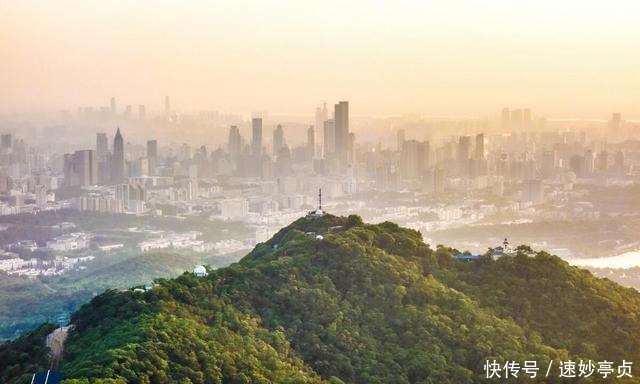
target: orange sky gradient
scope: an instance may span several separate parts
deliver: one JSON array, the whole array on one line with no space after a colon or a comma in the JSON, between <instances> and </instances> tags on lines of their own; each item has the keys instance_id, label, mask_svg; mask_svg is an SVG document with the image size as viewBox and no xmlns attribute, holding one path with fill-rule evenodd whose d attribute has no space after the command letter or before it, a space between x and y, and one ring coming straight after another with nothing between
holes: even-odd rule
<instances>
[{"instance_id":1,"label":"orange sky gradient","mask_svg":"<svg viewBox=\"0 0 640 384\"><path fill-rule=\"evenodd\" d=\"M70 109L90 105L107 105L111 96L117 97L119 106L145 104L150 112L161 110L164 95L171 95L173 106L184 111L206 109L242 113L254 111L309 115L320 101L350 100L353 114L370 115L421 114L439 116L481 116L495 114L502 106L528 107L551 118L607 118L614 110L629 119L640 119L640 1L350 1L49 1L7 0L0 3L0 112Z\"/></svg>"}]
</instances>

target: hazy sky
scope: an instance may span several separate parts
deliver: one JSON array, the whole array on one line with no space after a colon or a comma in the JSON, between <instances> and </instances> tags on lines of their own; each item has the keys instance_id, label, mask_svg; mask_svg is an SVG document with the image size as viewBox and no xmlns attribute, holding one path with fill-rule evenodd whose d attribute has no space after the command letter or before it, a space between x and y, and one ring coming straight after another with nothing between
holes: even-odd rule
<instances>
[{"instance_id":1,"label":"hazy sky","mask_svg":"<svg viewBox=\"0 0 640 384\"><path fill-rule=\"evenodd\" d=\"M268 111L275 113L311 114L320 101L350 100L352 113L376 115L423 113L430 115L491 115L503 106L528 106L551 117L584 117L605 118L613 111L621 111L626 118L640 118L640 1L452 1L240 1L116 1L51 1L1 0L0 5L0 110L75 108L80 105L106 105L113 94L120 104L146 104L149 110L161 109L164 94L170 95L176 108L185 110L205 108L231 112Z\"/></svg>"}]
</instances>

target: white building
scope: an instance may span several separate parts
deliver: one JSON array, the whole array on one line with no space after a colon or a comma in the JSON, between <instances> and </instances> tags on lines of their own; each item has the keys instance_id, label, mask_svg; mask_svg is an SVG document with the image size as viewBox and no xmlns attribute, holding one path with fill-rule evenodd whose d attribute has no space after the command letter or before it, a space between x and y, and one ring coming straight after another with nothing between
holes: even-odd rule
<instances>
[{"instance_id":1,"label":"white building","mask_svg":"<svg viewBox=\"0 0 640 384\"><path fill-rule=\"evenodd\" d=\"M247 199L241 198L234 198L222 200L219 204L222 218L234 220L241 219L247 216L249 211L249 204Z\"/></svg>"}]
</instances>

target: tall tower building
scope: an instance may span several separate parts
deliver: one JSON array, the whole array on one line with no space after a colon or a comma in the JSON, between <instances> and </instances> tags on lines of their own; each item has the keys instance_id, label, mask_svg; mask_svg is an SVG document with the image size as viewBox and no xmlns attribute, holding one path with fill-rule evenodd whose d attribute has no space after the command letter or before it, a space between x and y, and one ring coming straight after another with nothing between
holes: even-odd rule
<instances>
[{"instance_id":1,"label":"tall tower building","mask_svg":"<svg viewBox=\"0 0 640 384\"><path fill-rule=\"evenodd\" d=\"M397 132L397 149L398 151L402 151L403 149L404 143L406 139L405 130L403 129L399 129Z\"/></svg>"},{"instance_id":2,"label":"tall tower building","mask_svg":"<svg viewBox=\"0 0 640 384\"><path fill-rule=\"evenodd\" d=\"M146 118L146 109L145 105L141 105L143 104L139 105L138 106L138 116L139 120L145 120Z\"/></svg>"},{"instance_id":3,"label":"tall tower building","mask_svg":"<svg viewBox=\"0 0 640 384\"><path fill-rule=\"evenodd\" d=\"M228 145L228 152L232 155L239 155L241 151L242 145L242 140L239 131L238 126L232 125L229 130Z\"/></svg>"},{"instance_id":4,"label":"tall tower building","mask_svg":"<svg viewBox=\"0 0 640 384\"><path fill-rule=\"evenodd\" d=\"M73 153L64 155L64 170L65 184L72 187L81 186L88 186L97 184L98 180L96 155L96 151L92 150L80 150Z\"/></svg>"},{"instance_id":5,"label":"tall tower building","mask_svg":"<svg viewBox=\"0 0 640 384\"><path fill-rule=\"evenodd\" d=\"M401 152L401 169L400 167L401 175L405 178L414 178L418 177L419 172L420 168L420 156L419 149L420 143L415 140L404 140Z\"/></svg>"},{"instance_id":6,"label":"tall tower building","mask_svg":"<svg viewBox=\"0 0 640 384\"><path fill-rule=\"evenodd\" d=\"M457 149L457 159L459 175L463 177L468 177L470 174L470 167L469 163L471 150L471 136L460 136Z\"/></svg>"},{"instance_id":7,"label":"tall tower building","mask_svg":"<svg viewBox=\"0 0 640 384\"><path fill-rule=\"evenodd\" d=\"M100 162L106 161L108 154L108 139L106 133L96 133L96 153L97 161Z\"/></svg>"},{"instance_id":8,"label":"tall tower building","mask_svg":"<svg viewBox=\"0 0 640 384\"><path fill-rule=\"evenodd\" d=\"M111 97L110 102L110 112L112 116L115 116L117 112L116 107L116 101L115 97Z\"/></svg>"},{"instance_id":9,"label":"tall tower building","mask_svg":"<svg viewBox=\"0 0 640 384\"><path fill-rule=\"evenodd\" d=\"M125 177L124 150L124 143L123 138L118 127L115 137L113 141L113 150L112 165L111 169L112 173L112 182L116 184L123 182Z\"/></svg>"},{"instance_id":10,"label":"tall tower building","mask_svg":"<svg viewBox=\"0 0 640 384\"><path fill-rule=\"evenodd\" d=\"M315 128L318 129L322 129L323 126L324 128L324 122L329 119L327 107L326 102L324 102L322 107L318 107L316 108L315 119Z\"/></svg>"},{"instance_id":11,"label":"tall tower building","mask_svg":"<svg viewBox=\"0 0 640 384\"><path fill-rule=\"evenodd\" d=\"M511 113L511 128L514 130L519 131L522 129L523 123L523 113L522 109L514 109Z\"/></svg>"},{"instance_id":12,"label":"tall tower building","mask_svg":"<svg viewBox=\"0 0 640 384\"><path fill-rule=\"evenodd\" d=\"M262 151L262 118L252 118L252 140L251 145L253 155L260 155Z\"/></svg>"},{"instance_id":13,"label":"tall tower building","mask_svg":"<svg viewBox=\"0 0 640 384\"><path fill-rule=\"evenodd\" d=\"M8 150L13 147L12 146L13 141L12 140L12 135L10 134L2 134L0 140L0 144L2 149Z\"/></svg>"},{"instance_id":14,"label":"tall tower building","mask_svg":"<svg viewBox=\"0 0 640 384\"><path fill-rule=\"evenodd\" d=\"M485 141L484 134L481 133L476 135L475 142L475 157L478 161L485 158Z\"/></svg>"},{"instance_id":15,"label":"tall tower building","mask_svg":"<svg viewBox=\"0 0 640 384\"><path fill-rule=\"evenodd\" d=\"M506 131L510 129L510 112L509 108L504 108L502 109L501 114L501 129L502 131Z\"/></svg>"},{"instance_id":16,"label":"tall tower building","mask_svg":"<svg viewBox=\"0 0 640 384\"><path fill-rule=\"evenodd\" d=\"M278 155L279 152L285 144L284 132L282 127L279 123L273 133L273 148L272 152L274 156L274 157Z\"/></svg>"},{"instance_id":17,"label":"tall tower building","mask_svg":"<svg viewBox=\"0 0 640 384\"><path fill-rule=\"evenodd\" d=\"M531 111L529 108L525 108L523 111L523 128L526 129L531 129L532 127L532 118Z\"/></svg>"},{"instance_id":18,"label":"tall tower building","mask_svg":"<svg viewBox=\"0 0 640 384\"><path fill-rule=\"evenodd\" d=\"M315 157L315 130L313 125L311 125L307 130L307 151L308 155L311 159Z\"/></svg>"},{"instance_id":19,"label":"tall tower building","mask_svg":"<svg viewBox=\"0 0 640 384\"><path fill-rule=\"evenodd\" d=\"M147 140L147 148L148 170L149 175L155 175L155 168L157 163L158 151L157 140Z\"/></svg>"},{"instance_id":20,"label":"tall tower building","mask_svg":"<svg viewBox=\"0 0 640 384\"><path fill-rule=\"evenodd\" d=\"M613 113L610 121L609 122L609 129L610 127L609 137L612 137L614 141L622 140L624 139L624 135L622 131L622 121L620 113Z\"/></svg>"},{"instance_id":21,"label":"tall tower building","mask_svg":"<svg viewBox=\"0 0 640 384\"><path fill-rule=\"evenodd\" d=\"M329 119L324 122L324 158L332 157L335 152L336 148L335 143L335 123L333 119Z\"/></svg>"},{"instance_id":22,"label":"tall tower building","mask_svg":"<svg viewBox=\"0 0 640 384\"><path fill-rule=\"evenodd\" d=\"M338 156L338 159L342 161L346 161L348 157L349 145L349 105L347 101L340 101L334 108L335 134L335 151Z\"/></svg>"}]
</instances>

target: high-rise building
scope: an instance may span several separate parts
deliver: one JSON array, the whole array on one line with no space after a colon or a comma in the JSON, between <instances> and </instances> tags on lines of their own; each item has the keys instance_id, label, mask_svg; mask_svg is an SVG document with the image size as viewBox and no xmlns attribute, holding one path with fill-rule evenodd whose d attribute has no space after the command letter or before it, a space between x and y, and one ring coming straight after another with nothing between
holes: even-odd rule
<instances>
[{"instance_id":1,"label":"high-rise building","mask_svg":"<svg viewBox=\"0 0 640 384\"><path fill-rule=\"evenodd\" d=\"M419 148L419 142L415 140L404 140L401 155L401 164L400 171L401 175L405 178L414 178L418 177L420 168L419 161L420 163Z\"/></svg>"},{"instance_id":2,"label":"high-rise building","mask_svg":"<svg viewBox=\"0 0 640 384\"><path fill-rule=\"evenodd\" d=\"M315 156L315 130L313 125L311 125L307 130L307 151L309 158L314 158Z\"/></svg>"},{"instance_id":3,"label":"high-rise building","mask_svg":"<svg viewBox=\"0 0 640 384\"><path fill-rule=\"evenodd\" d=\"M148 140L147 142L146 149L147 157L151 159L157 159L158 153L158 147L157 140L153 139L154 140Z\"/></svg>"},{"instance_id":4,"label":"high-rise building","mask_svg":"<svg viewBox=\"0 0 640 384\"><path fill-rule=\"evenodd\" d=\"M608 159L608 152L606 151L603 151L599 152L595 162L596 164L596 171L602 174L607 173L609 164Z\"/></svg>"},{"instance_id":5,"label":"high-rise building","mask_svg":"<svg viewBox=\"0 0 640 384\"><path fill-rule=\"evenodd\" d=\"M149 175L155 175L155 168L157 163L158 151L158 147L157 140L147 140L147 149L148 167Z\"/></svg>"},{"instance_id":6,"label":"high-rise building","mask_svg":"<svg viewBox=\"0 0 640 384\"><path fill-rule=\"evenodd\" d=\"M115 184L122 183L125 178L124 148L124 141L119 128L118 128L113 141L113 152L111 168L112 176L112 182Z\"/></svg>"},{"instance_id":7,"label":"high-rise building","mask_svg":"<svg viewBox=\"0 0 640 384\"><path fill-rule=\"evenodd\" d=\"M531 129L532 127L532 120L531 111L529 108L525 108L523 111L523 128L526 129Z\"/></svg>"},{"instance_id":8,"label":"high-rise building","mask_svg":"<svg viewBox=\"0 0 640 384\"><path fill-rule=\"evenodd\" d=\"M119 212L123 212L128 209L130 198L130 188L129 184L119 184L115 186L115 190L116 210Z\"/></svg>"},{"instance_id":9,"label":"high-rise building","mask_svg":"<svg viewBox=\"0 0 640 384\"><path fill-rule=\"evenodd\" d=\"M624 132L622 130L622 119L620 113L613 113L610 121L609 122L609 127L610 131L609 132L610 137L615 141L619 141L625 138Z\"/></svg>"},{"instance_id":10,"label":"high-rise building","mask_svg":"<svg viewBox=\"0 0 640 384\"><path fill-rule=\"evenodd\" d=\"M132 106L130 105L126 105L125 108L124 115L123 113L124 118L128 119L132 117Z\"/></svg>"},{"instance_id":11,"label":"high-rise building","mask_svg":"<svg viewBox=\"0 0 640 384\"><path fill-rule=\"evenodd\" d=\"M558 161L557 160L557 152L554 150L548 150L543 152L542 157L542 164L541 171L543 178L547 179L552 178L555 176L556 165Z\"/></svg>"},{"instance_id":12,"label":"high-rise building","mask_svg":"<svg viewBox=\"0 0 640 384\"><path fill-rule=\"evenodd\" d=\"M406 141L405 130L403 129L399 129L397 132L397 147L396 147L398 151L402 151L404 143L405 139Z\"/></svg>"},{"instance_id":13,"label":"high-rise building","mask_svg":"<svg viewBox=\"0 0 640 384\"><path fill-rule=\"evenodd\" d=\"M284 132L282 127L279 123L273 133L273 145L272 152L274 156L278 156L280 150L285 144Z\"/></svg>"},{"instance_id":14,"label":"high-rise building","mask_svg":"<svg viewBox=\"0 0 640 384\"><path fill-rule=\"evenodd\" d=\"M346 101L340 101L334 108L335 134L335 151L340 161L345 161L348 159L349 143L349 103Z\"/></svg>"},{"instance_id":15,"label":"high-rise building","mask_svg":"<svg viewBox=\"0 0 640 384\"><path fill-rule=\"evenodd\" d=\"M255 156L261 154L262 150L262 118L252 118L252 140L251 144L252 152Z\"/></svg>"},{"instance_id":16,"label":"high-rise building","mask_svg":"<svg viewBox=\"0 0 640 384\"><path fill-rule=\"evenodd\" d=\"M610 125L611 133L615 133L619 132L621 125L621 114L619 113L613 113L610 121Z\"/></svg>"},{"instance_id":17,"label":"high-rise building","mask_svg":"<svg viewBox=\"0 0 640 384\"><path fill-rule=\"evenodd\" d=\"M324 126L324 122L329 119L328 112L326 104L326 102L324 102L322 108L317 106L315 116L315 125L316 129L320 129Z\"/></svg>"},{"instance_id":18,"label":"high-rise building","mask_svg":"<svg viewBox=\"0 0 640 384\"><path fill-rule=\"evenodd\" d=\"M523 181L522 200L526 202L530 202L535 205L540 204L544 202L544 187L542 181L538 179L529 179Z\"/></svg>"},{"instance_id":19,"label":"high-rise building","mask_svg":"<svg viewBox=\"0 0 640 384\"><path fill-rule=\"evenodd\" d=\"M112 116L115 116L117 112L116 107L116 101L115 97L111 97L110 102L110 111Z\"/></svg>"},{"instance_id":20,"label":"high-rise building","mask_svg":"<svg viewBox=\"0 0 640 384\"><path fill-rule=\"evenodd\" d=\"M595 169L595 155L593 151L589 149L589 150L585 151L584 162L585 160L584 171L586 175L591 175L594 173Z\"/></svg>"},{"instance_id":21,"label":"high-rise building","mask_svg":"<svg viewBox=\"0 0 640 384\"><path fill-rule=\"evenodd\" d=\"M470 175L469 162L471 155L471 136L460 136L457 149L457 157L458 169L460 176L467 177Z\"/></svg>"},{"instance_id":22,"label":"high-rise building","mask_svg":"<svg viewBox=\"0 0 640 384\"><path fill-rule=\"evenodd\" d=\"M146 118L146 109L145 105L141 105L143 104L139 105L138 106L138 119L141 120L145 120Z\"/></svg>"},{"instance_id":23,"label":"high-rise building","mask_svg":"<svg viewBox=\"0 0 640 384\"><path fill-rule=\"evenodd\" d=\"M36 206L41 209L46 207L47 205L47 188L43 185L36 185L35 190L35 198Z\"/></svg>"},{"instance_id":24,"label":"high-rise building","mask_svg":"<svg viewBox=\"0 0 640 384\"><path fill-rule=\"evenodd\" d=\"M106 133L97 133L96 136L96 153L97 161L100 162L106 161L108 153L108 139Z\"/></svg>"},{"instance_id":25,"label":"high-rise building","mask_svg":"<svg viewBox=\"0 0 640 384\"><path fill-rule=\"evenodd\" d=\"M232 124L229 131L228 144L228 151L231 155L235 156L240 154L242 146L242 141L238 127Z\"/></svg>"},{"instance_id":26,"label":"high-rise building","mask_svg":"<svg viewBox=\"0 0 640 384\"><path fill-rule=\"evenodd\" d=\"M426 174L430 168L431 164L431 150L429 141L424 141L419 144L419 171L420 175L426 175Z\"/></svg>"},{"instance_id":27,"label":"high-rise building","mask_svg":"<svg viewBox=\"0 0 640 384\"><path fill-rule=\"evenodd\" d=\"M501 129L502 131L506 131L510 129L511 125L510 120L510 112L509 108L504 108L502 109L501 114Z\"/></svg>"},{"instance_id":28,"label":"high-rise building","mask_svg":"<svg viewBox=\"0 0 640 384\"><path fill-rule=\"evenodd\" d=\"M325 159L331 156L335 153L336 149L335 140L335 123L333 119L329 119L324 122L324 155Z\"/></svg>"},{"instance_id":29,"label":"high-rise building","mask_svg":"<svg viewBox=\"0 0 640 384\"><path fill-rule=\"evenodd\" d=\"M619 176L624 175L625 171L625 163L624 152L620 150L616 152L616 154L614 160L613 170L615 174Z\"/></svg>"},{"instance_id":30,"label":"high-rise building","mask_svg":"<svg viewBox=\"0 0 640 384\"><path fill-rule=\"evenodd\" d=\"M480 160L485 158L485 141L484 134L481 133L476 135L475 142L475 156L476 160Z\"/></svg>"},{"instance_id":31,"label":"high-rise building","mask_svg":"<svg viewBox=\"0 0 640 384\"><path fill-rule=\"evenodd\" d=\"M518 131L522 130L523 124L523 113L522 109L515 109L511 111L511 116L510 120L511 124L511 129L514 130Z\"/></svg>"},{"instance_id":32,"label":"high-rise building","mask_svg":"<svg viewBox=\"0 0 640 384\"><path fill-rule=\"evenodd\" d=\"M7 150L11 148L12 146L12 135L10 134L2 134L0 138L0 144L2 149Z\"/></svg>"},{"instance_id":33,"label":"high-rise building","mask_svg":"<svg viewBox=\"0 0 640 384\"><path fill-rule=\"evenodd\" d=\"M98 171L96 155L96 151L92 150L81 150L73 152L73 154L64 154L64 170L65 184L70 187L83 187L97 184L98 180Z\"/></svg>"}]
</instances>

